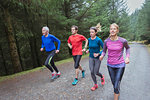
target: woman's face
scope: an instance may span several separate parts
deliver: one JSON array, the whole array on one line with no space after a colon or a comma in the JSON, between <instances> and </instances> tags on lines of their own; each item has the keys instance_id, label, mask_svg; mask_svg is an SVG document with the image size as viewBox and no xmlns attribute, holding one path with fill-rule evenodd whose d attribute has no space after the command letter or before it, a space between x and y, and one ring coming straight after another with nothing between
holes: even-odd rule
<instances>
[{"instance_id":1,"label":"woman's face","mask_svg":"<svg viewBox=\"0 0 150 100\"><path fill-rule=\"evenodd\" d=\"M110 35L112 36L116 36L119 31L115 25L111 25L110 28Z\"/></svg>"},{"instance_id":2,"label":"woman's face","mask_svg":"<svg viewBox=\"0 0 150 100\"><path fill-rule=\"evenodd\" d=\"M90 30L90 35L92 38L96 36L96 34L95 30L91 29Z\"/></svg>"},{"instance_id":3,"label":"woman's face","mask_svg":"<svg viewBox=\"0 0 150 100\"><path fill-rule=\"evenodd\" d=\"M42 33L43 35L47 35L48 33L48 31L44 28L42 28Z\"/></svg>"},{"instance_id":4,"label":"woman's face","mask_svg":"<svg viewBox=\"0 0 150 100\"><path fill-rule=\"evenodd\" d=\"M72 34L76 34L78 30L75 29L75 27L72 27L71 30Z\"/></svg>"}]
</instances>

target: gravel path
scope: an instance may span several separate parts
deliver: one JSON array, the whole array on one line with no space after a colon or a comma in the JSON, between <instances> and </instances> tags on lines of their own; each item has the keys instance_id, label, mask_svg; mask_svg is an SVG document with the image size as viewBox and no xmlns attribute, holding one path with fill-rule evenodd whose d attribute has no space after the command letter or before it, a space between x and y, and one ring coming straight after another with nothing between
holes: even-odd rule
<instances>
[{"instance_id":1,"label":"gravel path","mask_svg":"<svg viewBox=\"0 0 150 100\"><path fill-rule=\"evenodd\" d=\"M0 83L0 100L113 100L113 89L107 69L106 64L106 56L101 65L100 72L105 75L106 84L103 87L100 83L100 79L101 78L97 77L99 88L95 91L91 91L90 89L93 85L93 83L90 74L88 63L88 57L81 60L81 64L86 71L85 76L85 78L81 78L81 72L79 76L79 81L77 85L76 86L72 86L72 82L74 78L75 74L75 71L73 65L73 61L59 65L58 67L60 70L62 74L60 78L56 79L54 82L50 82L50 74L51 74L47 68L34 72L7 80ZM131 51L130 64L126 66L126 69L122 80L121 87L121 91L120 100L150 100L150 79L149 81L150 73L150 54L148 51L147 47L141 44L140 44L135 43L130 45L131 47Z\"/></svg>"}]
</instances>

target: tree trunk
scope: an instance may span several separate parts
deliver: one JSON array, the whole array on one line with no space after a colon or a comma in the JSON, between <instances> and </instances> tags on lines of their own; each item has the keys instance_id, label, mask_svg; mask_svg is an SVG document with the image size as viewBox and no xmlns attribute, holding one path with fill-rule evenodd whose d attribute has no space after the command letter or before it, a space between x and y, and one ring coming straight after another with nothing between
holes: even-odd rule
<instances>
[{"instance_id":1,"label":"tree trunk","mask_svg":"<svg viewBox=\"0 0 150 100\"><path fill-rule=\"evenodd\" d=\"M5 70L5 75L8 75L8 72L6 66L6 62L4 57L2 47L0 43L0 50L2 58L3 66Z\"/></svg>"},{"instance_id":2,"label":"tree trunk","mask_svg":"<svg viewBox=\"0 0 150 100\"><path fill-rule=\"evenodd\" d=\"M31 54L32 58L33 68L35 68L39 65L36 63L38 63L36 59L36 55L35 50L36 46L35 48L35 41L34 43L35 40L31 38L30 37L29 41L31 49Z\"/></svg>"},{"instance_id":3,"label":"tree trunk","mask_svg":"<svg viewBox=\"0 0 150 100\"><path fill-rule=\"evenodd\" d=\"M22 70L20 62L18 53L17 48L13 34L13 30L11 22L10 14L9 13L8 8L4 8L4 15L6 24L5 25L8 38L9 45L10 51L12 62L14 69L15 74L17 72L23 71Z\"/></svg>"},{"instance_id":4,"label":"tree trunk","mask_svg":"<svg viewBox=\"0 0 150 100\"><path fill-rule=\"evenodd\" d=\"M37 44L36 41L36 39L34 39L34 43L35 47L34 49L36 58L38 68L40 66L41 66L39 58L38 51L36 44Z\"/></svg>"},{"instance_id":5,"label":"tree trunk","mask_svg":"<svg viewBox=\"0 0 150 100\"><path fill-rule=\"evenodd\" d=\"M37 50L36 43L35 34L33 30L33 24L34 26L33 22L34 20L30 18L32 17L30 17L28 12L26 6L24 6L24 10L26 15L26 21L28 26L27 26L29 30L30 28L30 32L32 32L33 36L32 37L28 37L31 50L32 63L33 67L34 68L38 67L40 64L39 63ZM47 25L48 23L48 16L47 18Z\"/></svg>"},{"instance_id":6,"label":"tree trunk","mask_svg":"<svg viewBox=\"0 0 150 100\"><path fill-rule=\"evenodd\" d=\"M21 66L22 70L26 69L25 68L24 69L21 56L21 52L19 46L19 40L18 42L17 38L16 34L15 34L14 38L15 38L17 50L18 52L19 59ZM15 33L17 32L14 30ZM14 28L14 27L13 26L13 28Z\"/></svg>"}]
</instances>

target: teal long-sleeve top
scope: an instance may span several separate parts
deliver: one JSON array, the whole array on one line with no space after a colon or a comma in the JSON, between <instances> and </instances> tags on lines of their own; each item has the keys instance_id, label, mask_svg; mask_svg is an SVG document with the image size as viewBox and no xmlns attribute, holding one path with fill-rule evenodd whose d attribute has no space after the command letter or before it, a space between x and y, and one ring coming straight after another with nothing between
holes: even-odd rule
<instances>
[{"instance_id":1,"label":"teal long-sleeve top","mask_svg":"<svg viewBox=\"0 0 150 100\"><path fill-rule=\"evenodd\" d=\"M89 51L90 55L88 55L92 58L94 58L98 59L100 55L98 57L94 57L94 53L100 53L101 55L102 51L100 51L101 46L103 49L103 42L100 38L96 36L96 37L93 41L90 37L88 40L89 46Z\"/></svg>"},{"instance_id":2,"label":"teal long-sleeve top","mask_svg":"<svg viewBox=\"0 0 150 100\"><path fill-rule=\"evenodd\" d=\"M60 45L61 43L59 39L54 36L55 35L48 34L48 35L46 38L43 34L42 39L42 43L41 48L44 48L45 47L46 52L48 52L56 49L54 42L57 42L58 43L57 50L61 49L60 48Z\"/></svg>"}]
</instances>

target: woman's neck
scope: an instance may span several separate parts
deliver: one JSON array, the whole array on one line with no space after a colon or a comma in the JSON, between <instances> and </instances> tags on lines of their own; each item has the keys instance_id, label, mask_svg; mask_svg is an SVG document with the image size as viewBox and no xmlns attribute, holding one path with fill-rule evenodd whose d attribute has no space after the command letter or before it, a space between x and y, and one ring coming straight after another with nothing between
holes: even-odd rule
<instances>
[{"instance_id":1,"label":"woman's neck","mask_svg":"<svg viewBox=\"0 0 150 100\"><path fill-rule=\"evenodd\" d=\"M90 38L92 39L93 40L97 37L95 36Z\"/></svg>"},{"instance_id":2,"label":"woman's neck","mask_svg":"<svg viewBox=\"0 0 150 100\"><path fill-rule=\"evenodd\" d=\"M114 36L110 36L110 39L113 41L118 40L118 36L116 35Z\"/></svg>"}]
</instances>

